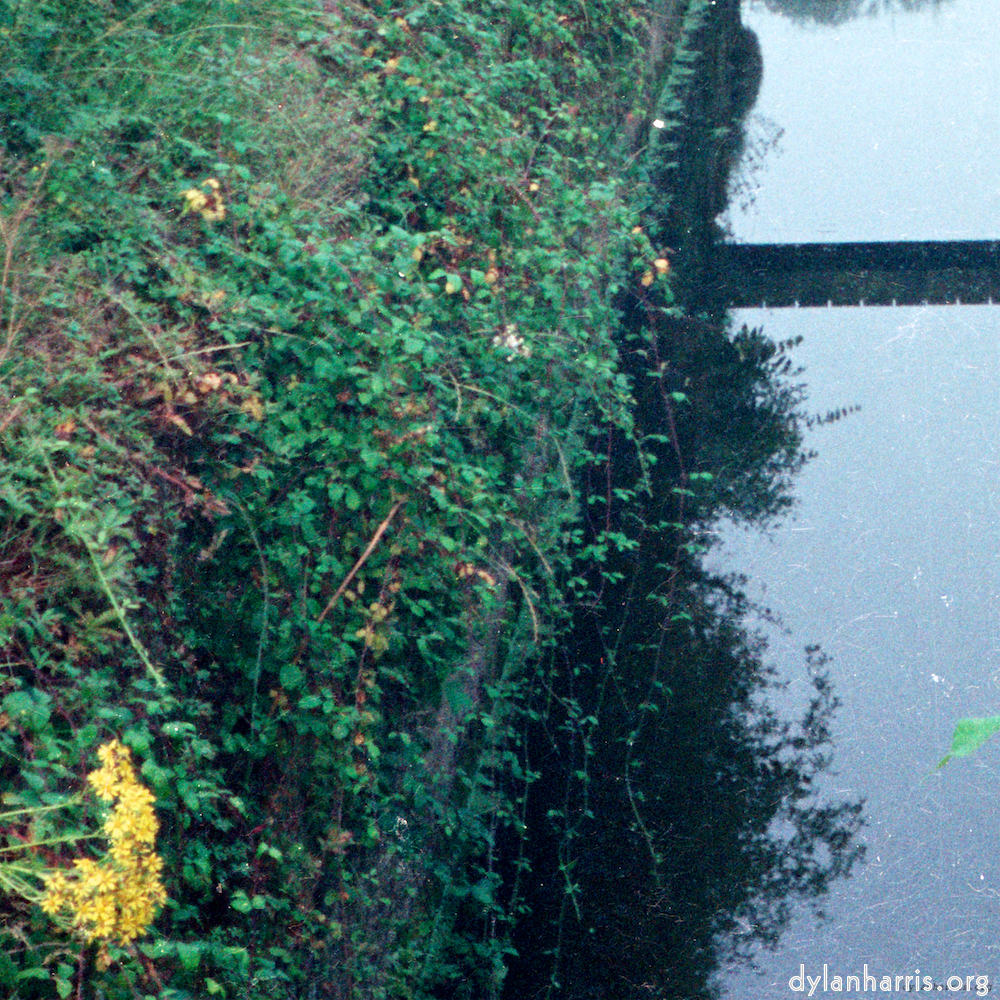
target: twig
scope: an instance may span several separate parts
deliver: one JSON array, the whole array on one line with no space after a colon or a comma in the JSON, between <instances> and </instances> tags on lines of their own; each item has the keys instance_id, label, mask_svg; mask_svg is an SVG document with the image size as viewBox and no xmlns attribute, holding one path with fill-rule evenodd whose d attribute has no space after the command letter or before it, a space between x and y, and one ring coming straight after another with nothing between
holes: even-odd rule
<instances>
[{"instance_id":1,"label":"twig","mask_svg":"<svg viewBox=\"0 0 1000 1000\"><path fill-rule=\"evenodd\" d=\"M404 497L396 502L385 519L381 522L365 550L344 579L317 619L317 623L322 623L328 613L332 611L341 596L372 553L394 517L398 511L407 501L408 497Z\"/></svg>"},{"instance_id":2,"label":"twig","mask_svg":"<svg viewBox=\"0 0 1000 1000\"><path fill-rule=\"evenodd\" d=\"M183 352L169 357L166 360L170 361L193 356L210 354L222 351L233 350L249 345L253 341L245 341L232 344L228 344L209 347L196 350Z\"/></svg>"},{"instance_id":3,"label":"twig","mask_svg":"<svg viewBox=\"0 0 1000 1000\"><path fill-rule=\"evenodd\" d=\"M72 530L67 532L82 542L87 551L99 582L133 648L157 686L162 689L166 686L163 674L153 664L147 651L142 643L132 630L123 607L114 593L103 571L101 560L98 554L96 542L82 531L78 522L69 526ZM42 457L48 471L50 480L57 494L62 491L53 467L44 453Z\"/></svg>"},{"instance_id":4,"label":"twig","mask_svg":"<svg viewBox=\"0 0 1000 1000\"><path fill-rule=\"evenodd\" d=\"M538 615L534 604L531 598L529 589L514 568L505 560L498 558L500 564L518 584L521 590L528 607L532 622L533 638L537 644L540 634L540 624Z\"/></svg>"},{"instance_id":5,"label":"twig","mask_svg":"<svg viewBox=\"0 0 1000 1000\"><path fill-rule=\"evenodd\" d=\"M21 413L24 407L24 403L18 403L0 422L0 433L4 432L17 418Z\"/></svg>"}]
</instances>

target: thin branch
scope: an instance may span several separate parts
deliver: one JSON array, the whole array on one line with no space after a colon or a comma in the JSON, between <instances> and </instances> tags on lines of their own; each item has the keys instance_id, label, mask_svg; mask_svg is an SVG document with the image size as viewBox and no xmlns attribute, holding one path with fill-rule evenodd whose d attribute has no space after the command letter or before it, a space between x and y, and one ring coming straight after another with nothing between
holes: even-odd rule
<instances>
[{"instance_id":1,"label":"thin branch","mask_svg":"<svg viewBox=\"0 0 1000 1000\"><path fill-rule=\"evenodd\" d=\"M322 623L325 618L333 609L339 599L375 549L392 520L398 511L407 501L408 497L404 497L396 502L385 519L381 522L365 550L344 579L317 619L317 623Z\"/></svg>"},{"instance_id":2,"label":"thin branch","mask_svg":"<svg viewBox=\"0 0 1000 1000\"><path fill-rule=\"evenodd\" d=\"M528 607L532 622L533 638L536 643L539 641L540 631L540 622L538 614L534 604L531 598L530 590L515 569L505 560L498 558L498 561L507 573L518 583Z\"/></svg>"},{"instance_id":3,"label":"thin branch","mask_svg":"<svg viewBox=\"0 0 1000 1000\"><path fill-rule=\"evenodd\" d=\"M81 530L78 519L73 518L74 523L69 526L68 534L82 542L89 556L97 578L134 650L158 688L164 688L166 684L163 674L153 663L144 645L132 630L123 606L113 591L103 569L96 542ZM54 470L47 456L42 454L52 485L57 493L61 492L59 483Z\"/></svg>"}]
</instances>

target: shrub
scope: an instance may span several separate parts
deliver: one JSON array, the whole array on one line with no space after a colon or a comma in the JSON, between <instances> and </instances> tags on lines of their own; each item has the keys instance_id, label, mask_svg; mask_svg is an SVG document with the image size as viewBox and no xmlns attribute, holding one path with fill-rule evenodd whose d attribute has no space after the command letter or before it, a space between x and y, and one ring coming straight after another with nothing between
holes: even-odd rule
<instances>
[{"instance_id":1,"label":"shrub","mask_svg":"<svg viewBox=\"0 0 1000 1000\"><path fill-rule=\"evenodd\" d=\"M156 796L167 903L151 939L105 951L99 975L37 909L12 899L6 909L9 958L0 979L22 995L191 995L296 996L310 986L340 997L494 996L502 980L517 886L501 886L493 852L498 827L517 829L527 770L517 740L545 650L566 626L578 519L578 482L598 426L631 433L630 386L617 364L615 299L620 287L660 258L636 223L636 180L618 176L616 131L641 87L636 16L612 2L373 4L306 10L288 3L111 2L86 6L55 2L5 10L2 322L0 616L6 671L0 683L0 743L6 801L34 811L68 801L101 741L120 739ZM5 828L8 847L35 834L14 822Z\"/></svg>"}]
</instances>

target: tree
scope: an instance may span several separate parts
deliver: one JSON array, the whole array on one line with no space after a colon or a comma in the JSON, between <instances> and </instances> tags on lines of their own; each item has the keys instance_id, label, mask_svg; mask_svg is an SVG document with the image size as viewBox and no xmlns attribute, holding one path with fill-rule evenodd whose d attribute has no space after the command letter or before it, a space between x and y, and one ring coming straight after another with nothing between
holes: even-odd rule
<instances>
[{"instance_id":1,"label":"tree","mask_svg":"<svg viewBox=\"0 0 1000 1000\"><path fill-rule=\"evenodd\" d=\"M787 16L796 21L833 26L861 16L871 16L890 13L903 13L937 6L948 0L754 0L769 11Z\"/></svg>"}]
</instances>

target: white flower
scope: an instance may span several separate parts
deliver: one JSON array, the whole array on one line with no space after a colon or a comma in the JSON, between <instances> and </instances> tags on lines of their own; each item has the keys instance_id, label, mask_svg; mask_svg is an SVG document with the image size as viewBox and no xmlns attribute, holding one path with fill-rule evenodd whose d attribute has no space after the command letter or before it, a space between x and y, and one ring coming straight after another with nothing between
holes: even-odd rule
<instances>
[{"instance_id":1,"label":"white flower","mask_svg":"<svg viewBox=\"0 0 1000 1000\"><path fill-rule=\"evenodd\" d=\"M518 356L527 358L531 356L531 349L525 343L524 339L517 332L515 324L506 324L502 332L494 336L492 341L494 345L510 352L507 357L508 362L512 361Z\"/></svg>"}]
</instances>

